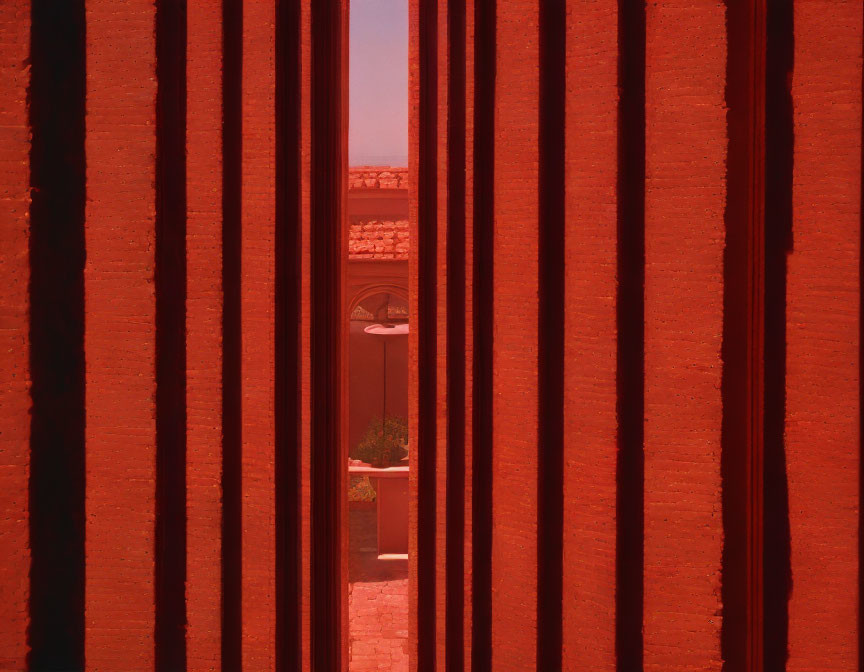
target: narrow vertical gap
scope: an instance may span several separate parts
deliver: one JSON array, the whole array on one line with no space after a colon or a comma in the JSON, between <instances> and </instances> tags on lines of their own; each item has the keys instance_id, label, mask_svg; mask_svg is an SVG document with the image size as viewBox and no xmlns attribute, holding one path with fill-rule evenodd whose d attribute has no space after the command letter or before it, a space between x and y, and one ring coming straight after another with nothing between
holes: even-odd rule
<instances>
[{"instance_id":1,"label":"narrow vertical gap","mask_svg":"<svg viewBox=\"0 0 864 672\"><path fill-rule=\"evenodd\" d=\"M223 313L222 334L223 341L222 408L223 427L222 464L222 616L221 661L223 670L241 670L241 421L241 315L240 311L241 273L241 230L242 66L243 0L222 0L223 38L223 189L222 279L223 297Z\"/></svg>"},{"instance_id":2,"label":"narrow vertical gap","mask_svg":"<svg viewBox=\"0 0 864 672\"><path fill-rule=\"evenodd\" d=\"M311 467L312 527L311 572L312 668L323 671L342 669L341 492L342 479L341 416L341 255L343 182L342 67L342 0L323 0L312 4L311 178L312 182L311 216L314 223L311 233L311 332L312 462Z\"/></svg>"},{"instance_id":3,"label":"narrow vertical gap","mask_svg":"<svg viewBox=\"0 0 864 672\"><path fill-rule=\"evenodd\" d=\"M642 629L644 534L643 517L644 485L643 419L644 411L644 291L645 269L645 78L646 20L644 4L618 0L619 92L618 152L617 297L617 411L618 421L616 579L616 649L618 669L622 671L642 670L643 644Z\"/></svg>"},{"instance_id":4,"label":"narrow vertical gap","mask_svg":"<svg viewBox=\"0 0 864 672\"><path fill-rule=\"evenodd\" d=\"M725 670L761 670L761 622L762 578L758 571L762 555L761 514L763 435L762 431L763 387L762 309L764 255L763 251L764 99L764 3L760 0L744 2L727 2L727 69L726 88L728 148L727 157L724 268L723 368L721 390L723 404L721 465L724 539L722 559L722 604L721 651Z\"/></svg>"},{"instance_id":5,"label":"narrow vertical gap","mask_svg":"<svg viewBox=\"0 0 864 672\"><path fill-rule=\"evenodd\" d=\"M786 284L787 256L792 250L792 193L794 132L791 81L794 62L793 0L767 0L765 108L765 231L764 396L764 668L771 672L785 671L788 654L788 602L791 589L790 532L787 475L784 438L785 424L786 382Z\"/></svg>"},{"instance_id":6,"label":"narrow vertical gap","mask_svg":"<svg viewBox=\"0 0 864 672\"><path fill-rule=\"evenodd\" d=\"M287 0L278 0L276 22L276 202L275 261L276 265L275 366L276 449L275 454L276 504L276 669L281 672L301 669L301 626L300 615L301 593L300 522L301 501L300 404L300 266L301 262L300 185L300 8L298 3Z\"/></svg>"},{"instance_id":7,"label":"narrow vertical gap","mask_svg":"<svg viewBox=\"0 0 864 672\"><path fill-rule=\"evenodd\" d=\"M492 592L491 588L492 520L492 365L494 293L494 180L496 45L496 0L474 0L474 56L475 72L473 133L473 215L472 306L473 357L472 476L472 624L471 668L479 672L491 670Z\"/></svg>"},{"instance_id":8,"label":"narrow vertical gap","mask_svg":"<svg viewBox=\"0 0 864 672\"><path fill-rule=\"evenodd\" d=\"M185 463L186 453L186 356L185 345L186 257L186 174L185 151L186 84L185 75L186 41L186 0L158 0L156 4L156 73L157 77L156 126L156 218L155 281L156 305L156 463L155 600L155 670L184 670L186 663L185 635L186 521Z\"/></svg>"},{"instance_id":9,"label":"narrow vertical gap","mask_svg":"<svg viewBox=\"0 0 864 672\"><path fill-rule=\"evenodd\" d=\"M421 671L436 669L436 543L434 531L436 527L435 495L436 491L436 406L437 355L436 306L437 299L436 274L438 253L437 246L437 123L438 105L437 88L438 78L437 61L438 41L437 26L438 0L420 0L419 21L419 67L420 71L419 102L419 164L417 180L418 206L418 304L418 412L417 463L419 488L417 506L417 523L418 533L416 567L418 599L417 629L418 653L417 667Z\"/></svg>"},{"instance_id":10,"label":"narrow vertical gap","mask_svg":"<svg viewBox=\"0 0 864 672\"><path fill-rule=\"evenodd\" d=\"M564 0L540 0L539 184L538 299L538 471L537 494L538 517L537 562L537 667L543 670L560 670L562 661L563 515L564 282L564 204L565 100L566 6Z\"/></svg>"},{"instance_id":11,"label":"narrow vertical gap","mask_svg":"<svg viewBox=\"0 0 864 672\"><path fill-rule=\"evenodd\" d=\"M32 201L30 208L30 368L32 407L30 423L29 539L31 552L28 645L28 668L34 670L84 668L85 493L85 436L84 283L85 241L85 10L83 0L58 3L48 0L33 0L31 10L31 76L29 94L29 121L32 132L30 178Z\"/></svg>"},{"instance_id":12,"label":"narrow vertical gap","mask_svg":"<svg viewBox=\"0 0 864 672\"><path fill-rule=\"evenodd\" d=\"M446 670L460 670L464 668L464 552L465 498L465 280L465 189L466 117L465 113L466 91L466 20L464 0L449 0L447 5L448 19L448 68L447 237L447 382L448 414L447 418L446 569Z\"/></svg>"}]
</instances>

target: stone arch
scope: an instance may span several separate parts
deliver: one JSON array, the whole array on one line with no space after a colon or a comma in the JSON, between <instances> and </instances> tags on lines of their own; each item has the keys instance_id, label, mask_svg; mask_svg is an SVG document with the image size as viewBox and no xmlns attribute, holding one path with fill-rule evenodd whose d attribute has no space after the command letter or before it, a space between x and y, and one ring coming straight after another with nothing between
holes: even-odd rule
<instances>
[{"instance_id":1,"label":"stone arch","mask_svg":"<svg viewBox=\"0 0 864 672\"><path fill-rule=\"evenodd\" d=\"M391 293L408 302L408 288L400 285L386 284L370 284L363 287L355 292L348 305L348 315L350 316L354 310L361 302L370 297L380 293Z\"/></svg>"}]
</instances>

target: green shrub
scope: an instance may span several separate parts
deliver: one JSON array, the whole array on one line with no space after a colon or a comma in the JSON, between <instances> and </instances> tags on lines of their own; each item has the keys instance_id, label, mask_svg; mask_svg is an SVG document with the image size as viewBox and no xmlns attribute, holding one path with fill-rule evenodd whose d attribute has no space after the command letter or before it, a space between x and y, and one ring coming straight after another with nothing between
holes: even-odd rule
<instances>
[{"instance_id":1,"label":"green shrub","mask_svg":"<svg viewBox=\"0 0 864 672\"><path fill-rule=\"evenodd\" d=\"M407 454L408 432L407 420L398 416L386 416L383 421L380 417L372 419L361 441L351 452L350 457L367 463L376 468L383 468L400 465L402 460Z\"/></svg>"},{"instance_id":2,"label":"green shrub","mask_svg":"<svg viewBox=\"0 0 864 672\"><path fill-rule=\"evenodd\" d=\"M350 479L350 486L348 490L348 502L372 502L376 501L376 492L368 476L352 476Z\"/></svg>"}]
</instances>

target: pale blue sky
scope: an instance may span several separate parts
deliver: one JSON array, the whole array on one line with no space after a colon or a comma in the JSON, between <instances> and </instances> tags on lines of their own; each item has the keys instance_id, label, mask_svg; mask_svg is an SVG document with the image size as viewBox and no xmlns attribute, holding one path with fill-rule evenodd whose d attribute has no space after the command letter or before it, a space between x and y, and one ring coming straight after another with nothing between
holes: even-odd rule
<instances>
[{"instance_id":1,"label":"pale blue sky","mask_svg":"<svg viewBox=\"0 0 864 672\"><path fill-rule=\"evenodd\" d=\"M408 0L350 0L349 131L349 165L407 165L408 141Z\"/></svg>"}]
</instances>

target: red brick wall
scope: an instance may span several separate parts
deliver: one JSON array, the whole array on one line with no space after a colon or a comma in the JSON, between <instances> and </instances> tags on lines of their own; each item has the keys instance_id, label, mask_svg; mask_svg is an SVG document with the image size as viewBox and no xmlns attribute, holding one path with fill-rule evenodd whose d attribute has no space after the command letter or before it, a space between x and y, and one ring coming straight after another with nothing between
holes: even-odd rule
<instances>
[{"instance_id":1,"label":"red brick wall","mask_svg":"<svg viewBox=\"0 0 864 672\"><path fill-rule=\"evenodd\" d=\"M610 261L616 256L617 104L617 10L604 2L572 8L567 19L567 90L581 93L567 96L566 110L565 313L564 482L563 669L613 670L615 657L616 449L616 343L609 335L616 331L616 268Z\"/></svg>"},{"instance_id":2,"label":"red brick wall","mask_svg":"<svg viewBox=\"0 0 864 672\"><path fill-rule=\"evenodd\" d=\"M737 475L723 486L724 451L761 451L761 437L749 437L746 447L723 444L723 417L737 417L737 398L724 407L723 377L734 364L723 360L724 335L748 340L734 346L759 358L760 336L726 329L729 320L760 326L765 314L747 316L747 306L724 305L730 272L737 286L757 287L765 267L725 266L727 218L776 206L761 202L760 184L746 196L748 208L730 207L726 192L727 170L740 170L742 159L761 162L758 127L727 168L729 132L728 106L728 67L753 69L735 75L755 88L755 103L763 96L764 13L750 34L753 44L728 44L726 4L679 0L645 5L644 354L644 493L624 493L625 498L644 497L640 535L644 556L640 586L624 585L615 570L639 560L616 555L616 534L633 535L615 509L621 486L620 443L621 427L621 378L634 373L616 370L618 258L623 244L615 217L633 189L615 193L623 162L638 160L631 154L617 155L620 16L600 2L567 7L565 307L563 666L613 669L620 657L636 658L619 610L640 606L643 667L660 670L720 669L724 660L759 650L760 621L723 630L723 591L759 619L758 545L737 518L724 519L726 504L760 522L762 486ZM428 155L419 155L424 119L437 130L437 171L429 184L412 185L412 246L419 240L415 219L435 202L438 216L435 311L419 316L438 330L435 413L421 400L422 373L412 375L412 431L435 422L436 480L414 476L414 493L436 499L435 602L423 601L423 572L413 574L412 628L423 651L424 619L434 617L435 660L473 653L479 668L534 669L539 637L538 589L547 578L537 569L542 513L536 494L558 476L537 473L544 448L538 442L538 357L545 343L536 336L543 269L538 267L542 181L537 117L543 105L538 82L544 32L534 6L498 2L494 103L494 226L494 305L482 318L493 320L492 473L476 475L466 463L465 504L479 478L492 477L491 647L472 652L472 633L482 633L487 623L467 609L461 627L449 619L455 579L442 565L447 546L447 455L455 448L441 437L454 412L443 379L454 372L441 337L455 308L440 298L452 271L447 267L451 203L444 164L452 155L449 55L453 38L441 12L461 12L461 4L438 8L436 43L437 70L412 70L413 172L435 169ZM857 656L858 391L861 86L861 3L796 3L793 96L795 114L794 249L789 258L787 297L786 454L788 473L792 589L788 623L789 668L820 669ZM723 555L729 535L750 554L755 586ZM477 30L468 3L468 109L477 104L472 55ZM425 2L412 3L412 55L416 67L423 55L420 34ZM462 574L466 607L489 569L467 564ZM423 242L412 250L412 298L423 288ZM466 555L482 531L471 516L464 521ZM419 326L412 335L412 365L425 361ZM476 307L469 296L465 304L470 355ZM420 95L436 86L436 108L424 114ZM750 50L750 61L727 62L727 49ZM459 626L465 635L458 655L446 640ZM469 172L469 210L483 177ZM477 393L469 358L466 364L466 397ZM767 631L774 648L787 646L781 628ZM477 130L464 130L470 165ZM414 518L414 549L427 532ZM476 436L464 446L467 459L479 445ZM758 429L763 409L757 406L750 420ZM773 593L772 614L786 608ZM755 236L747 221L731 224ZM478 234L468 228L469 250ZM432 661L413 660L417 670Z\"/></svg>"},{"instance_id":3,"label":"red brick wall","mask_svg":"<svg viewBox=\"0 0 864 672\"><path fill-rule=\"evenodd\" d=\"M27 652L26 631L29 622L27 607L30 564L28 534L28 513L29 439L30 421L28 325L28 207L30 202L28 157L30 146L26 101L28 78L26 63L28 53L30 4L28 0L17 0L0 6L0 165L0 247L0 353L0 506L0 546L3 550L3 558L0 562L0 669L23 669Z\"/></svg>"},{"instance_id":4,"label":"red brick wall","mask_svg":"<svg viewBox=\"0 0 864 672\"><path fill-rule=\"evenodd\" d=\"M275 57L274 6L267 3L248 3L244 6L243 29L243 110L241 298L242 360L242 526L242 593L243 669L273 669L275 662L276 613L275 608L275 551L274 396L275 346L274 337L275 275Z\"/></svg>"},{"instance_id":5,"label":"red brick wall","mask_svg":"<svg viewBox=\"0 0 864 672\"><path fill-rule=\"evenodd\" d=\"M492 647L492 669L511 670L533 669L536 663L537 511L538 446L537 442L538 256L538 196L539 18L537 6L518 2L498 2L495 176L494 316L493 385L493 456Z\"/></svg>"},{"instance_id":6,"label":"red brick wall","mask_svg":"<svg viewBox=\"0 0 864 672\"><path fill-rule=\"evenodd\" d=\"M87 4L87 177L85 307L87 485L85 657L88 669L152 669L154 658L154 612L155 424L155 298L154 289L155 201L154 197L155 101L154 4L143 0L122 4L99 0Z\"/></svg>"},{"instance_id":7,"label":"red brick wall","mask_svg":"<svg viewBox=\"0 0 864 672\"><path fill-rule=\"evenodd\" d=\"M538 492L562 484L562 669L612 670L626 653L620 610L640 605L643 667L654 670L719 670L735 642L723 623L724 594L741 588L723 563L728 540L745 532L724 519L724 503L756 492L737 492L723 481L724 336L732 308L723 306L730 276L763 268L724 267L728 220L728 52L726 4L718 1L670 0L645 5L644 394L644 528L640 591L622 587L621 567L638 561L619 555L621 478L620 282L622 171L619 149L619 17L610 3L568 3L566 17L564 122L563 469L543 473L540 368L548 342L537 330L545 300L541 236L549 164L540 151L545 100L540 85L542 46L554 31L542 23L538 5L499 0L495 22L466 2L464 46L452 22L458 6L439 0L427 36L435 40L421 67L418 37L426 0L412 0L411 155L411 199L409 405L412 440L426 439L429 470L418 476L418 454L412 450L412 553L411 644L415 670L462 660L473 669L536 669L544 636L537 595L556 578L538 567L548 523ZM329 138L312 117L312 2L299 7L299 108L297 222L296 320L297 409L277 408L278 226L276 54L280 31L274 2L243 4L242 153L236 160L241 207L240 286L222 287L223 185L223 7L208 2L187 5L187 461L186 652L188 669L219 669L223 643L238 649L244 670L271 669L284 654L311 670L313 645L334 633L321 628L345 595L321 599L311 552L337 516L313 518L329 494L312 488L313 470L329 464L313 444L312 420L329 417L313 395L323 382L321 350L312 333L316 282L344 283L344 267L325 279L310 244L324 221L311 170L312 145ZM792 238L785 275L785 484L787 488L792 588L783 625L768 632L776 648L788 647L788 670L853 669L858 660L860 473L860 273L862 12L860 1L795 2L791 110L793 126ZM86 407L86 590L84 642L88 669L153 669L155 664L156 359L155 216L157 206L155 14L153 2L91 0L87 6ZM14 0L0 6L0 191L2 199L0 450L0 668L26 669L29 577L28 516L28 137L26 100L29 4ZM222 633L223 503L222 447L223 299L228 290L239 291L240 374L240 629ZM291 420L296 496L282 514L277 508L280 412ZM453 122L461 71L450 68L455 47L466 49L464 128ZM474 52L476 35L496 29L494 80ZM465 148L465 240L454 220L462 141ZM495 119L475 129L473 111L492 104ZM438 134L421 158L417 150L426 123ZM279 551L277 529L296 522L296 535ZM433 109L420 109L420 82L435 96ZM296 561L289 592L278 559ZM449 329L463 317L465 324L455 354ZM486 273L493 281L490 307L479 288ZM492 463L473 462L491 439ZM454 421L464 432L464 442L450 443ZM464 403L453 402L453 381L463 386ZM432 213L420 239L417 213ZM435 289L431 303L420 302L420 289ZM464 269L465 296L452 292ZM431 399L419 393L432 372ZM463 474L449 469L464 454ZM494 146L477 147L488 130ZM491 325L491 346L479 333ZM491 507L481 496L491 482Z\"/></svg>"},{"instance_id":8,"label":"red brick wall","mask_svg":"<svg viewBox=\"0 0 864 672\"><path fill-rule=\"evenodd\" d=\"M795 140L794 149L792 244L787 270L786 445L791 541L792 592L789 607L789 670L854 669L858 663L859 469L859 332L861 191L861 66L862 8L860 2L797 2L794 17L795 43L792 95Z\"/></svg>"},{"instance_id":9,"label":"red brick wall","mask_svg":"<svg viewBox=\"0 0 864 672\"><path fill-rule=\"evenodd\" d=\"M221 482L222 464L222 297L222 19L220 2L187 4L187 295L186 299L187 361L186 405L187 409L187 462L186 485L187 513L187 666L191 669L219 669L221 657L221 561L222 531Z\"/></svg>"},{"instance_id":10,"label":"red brick wall","mask_svg":"<svg viewBox=\"0 0 864 672\"><path fill-rule=\"evenodd\" d=\"M644 664L646 670L720 670L720 566L723 535L720 501L720 431L722 411L720 393L722 319L726 124L724 106L725 20L723 3L683 0L647 6L646 55L645 334L645 397Z\"/></svg>"}]
</instances>

